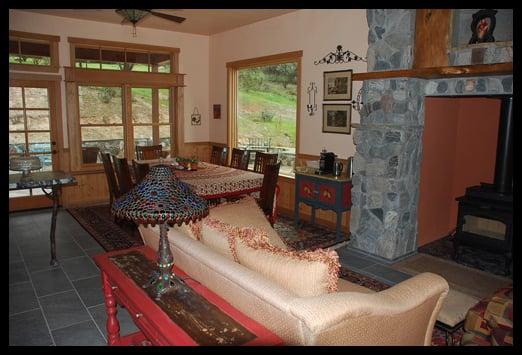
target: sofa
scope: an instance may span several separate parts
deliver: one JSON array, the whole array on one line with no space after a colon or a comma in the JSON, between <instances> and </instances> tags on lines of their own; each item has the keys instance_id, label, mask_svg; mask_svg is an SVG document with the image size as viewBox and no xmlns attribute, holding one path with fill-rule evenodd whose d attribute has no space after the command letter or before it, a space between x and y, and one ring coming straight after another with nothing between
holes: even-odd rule
<instances>
[{"instance_id":1,"label":"sofa","mask_svg":"<svg viewBox=\"0 0 522 355\"><path fill-rule=\"evenodd\" d=\"M334 250L294 251L289 249L271 226L253 198L248 196L238 201L221 204L210 209L209 216L199 222L169 228L168 237L175 263L190 276L217 294L245 314L274 332L288 345L431 345L432 332L437 316L449 289L448 284L442 277L432 273L422 273L381 292L375 292L359 285L338 278L339 268L338 256ZM159 228L148 225L138 227L145 244L157 251L159 240Z\"/></svg>"}]
</instances>

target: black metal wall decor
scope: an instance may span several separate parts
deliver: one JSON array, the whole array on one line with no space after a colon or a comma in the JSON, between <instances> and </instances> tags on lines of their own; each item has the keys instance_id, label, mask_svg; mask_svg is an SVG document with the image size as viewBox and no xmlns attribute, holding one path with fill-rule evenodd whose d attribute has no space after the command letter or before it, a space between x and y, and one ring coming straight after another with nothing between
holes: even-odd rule
<instances>
[{"instance_id":1,"label":"black metal wall decor","mask_svg":"<svg viewBox=\"0 0 522 355\"><path fill-rule=\"evenodd\" d=\"M308 97L307 112L308 110L310 116L314 115L314 112L317 111L317 105L315 101L315 97L317 93L317 87L314 82L311 82L309 87L307 89Z\"/></svg>"},{"instance_id":2,"label":"black metal wall decor","mask_svg":"<svg viewBox=\"0 0 522 355\"><path fill-rule=\"evenodd\" d=\"M366 62L366 58L360 57L362 56L357 55L349 50L343 51L342 49L342 45L338 45L335 52L331 52L324 57L318 61L314 61L315 65L326 63L327 64L336 64L345 63L353 61L361 61Z\"/></svg>"},{"instance_id":3,"label":"black metal wall decor","mask_svg":"<svg viewBox=\"0 0 522 355\"><path fill-rule=\"evenodd\" d=\"M495 40L493 34L496 24L496 20L495 16L498 11L491 9L482 9L472 15L472 21L471 26L472 36L468 44L472 44L488 42L494 42Z\"/></svg>"},{"instance_id":4,"label":"black metal wall decor","mask_svg":"<svg viewBox=\"0 0 522 355\"><path fill-rule=\"evenodd\" d=\"M352 100L348 102L352 104L352 109L356 110L359 113L362 108L363 104L362 99L362 88L361 88L358 93L355 100Z\"/></svg>"},{"instance_id":5,"label":"black metal wall decor","mask_svg":"<svg viewBox=\"0 0 522 355\"><path fill-rule=\"evenodd\" d=\"M191 124L194 125L201 125L201 115L198 110L196 106L191 116Z\"/></svg>"}]
</instances>

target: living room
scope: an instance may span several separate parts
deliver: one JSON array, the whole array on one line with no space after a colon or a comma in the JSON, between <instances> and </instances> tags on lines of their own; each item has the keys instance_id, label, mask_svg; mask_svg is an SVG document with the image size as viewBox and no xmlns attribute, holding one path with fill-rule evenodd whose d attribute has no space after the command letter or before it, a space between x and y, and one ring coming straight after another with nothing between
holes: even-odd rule
<instances>
[{"instance_id":1,"label":"living room","mask_svg":"<svg viewBox=\"0 0 522 355\"><path fill-rule=\"evenodd\" d=\"M206 171L231 168L234 149L247 151L250 162L245 169L230 170L231 184L215 183L221 194L195 191L209 202L206 210L195 213L202 221L198 228L173 227L168 230L174 264L241 315L240 325L258 324L274 344L339 345L382 345L513 344L509 316L489 314L488 333L478 335L473 327L474 305L501 298L507 315L513 300L492 295L508 293L512 280L511 242L512 218L512 10L451 9L437 10L315 9L227 10L183 9L139 10L130 9L50 10L10 10L10 158L39 157L41 171L64 172L49 195L36 186L10 188L10 345L115 345L115 309L122 335L135 332L147 335L135 314L116 292L117 309L99 276L108 262L92 257L146 244L157 253L159 229L137 228L138 220L123 222L132 212L115 211L134 193L113 194L101 153L108 152L131 163L138 159L137 144L162 144L161 162L197 164L195 172L176 170L177 178L191 182ZM304 303L300 307L312 307L311 320L300 314L298 301L294 315L270 312L271 307L283 307L281 303L259 303L260 312L251 312L239 299L238 286L216 286L220 273L209 279L186 255L201 247L171 233L189 234L204 243L206 229L218 226L216 234L231 232L216 221L218 215L239 227L258 227L265 230L271 243L295 258L329 260L327 271L343 281L335 286L324 276L324 293L347 291L376 294L373 303L404 291L405 282L432 282L423 296L432 305L415 336L373 334L366 339L349 340L350 330L330 333L334 324L346 322L362 332L350 310L331 303L336 310ZM227 200L230 185L263 188L266 172L254 182L256 149L277 155L279 173L271 191L269 219L248 220L261 212L248 206L261 197ZM366 316L389 318L391 327L414 302L404 294L403 301ZM472 211L460 217L478 197L491 197L496 214L486 216ZM208 267L225 272L230 261L241 265L239 253L220 250L232 259ZM282 331L289 320L306 330L300 334ZM344 96L329 90L329 82L346 83ZM276 297L268 275L256 275L271 291L264 297ZM47 124L47 128L30 129L32 116ZM263 290L255 290L244 298L257 303ZM321 204L308 197L321 188ZM214 165L214 148L226 158ZM279 80L286 69L292 70L288 83ZM33 43L48 44L44 56ZM329 111L341 114L339 122L329 119ZM88 148L95 148L94 161L87 161ZM302 292L285 290L301 302ZM469 243L470 234L487 245ZM141 180L145 185L155 174L144 175ZM33 59L49 57L48 66ZM315 302L335 302L320 295ZM37 176L38 168L20 175ZM322 323L312 317L326 312ZM31 106L31 102L44 102L45 106ZM44 89L47 101L37 96ZM291 282L276 280L277 287ZM11 168L10 177L21 172Z\"/></svg>"}]
</instances>

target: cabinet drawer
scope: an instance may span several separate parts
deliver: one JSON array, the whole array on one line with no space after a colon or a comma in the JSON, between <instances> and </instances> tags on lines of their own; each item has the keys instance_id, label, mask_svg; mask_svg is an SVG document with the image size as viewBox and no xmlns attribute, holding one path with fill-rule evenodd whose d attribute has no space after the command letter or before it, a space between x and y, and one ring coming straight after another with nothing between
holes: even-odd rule
<instances>
[{"instance_id":1,"label":"cabinet drawer","mask_svg":"<svg viewBox=\"0 0 522 355\"><path fill-rule=\"evenodd\" d=\"M317 185L315 182L308 180L304 179L300 179L299 181L298 192L300 198L308 199L313 200L317 199Z\"/></svg>"},{"instance_id":2,"label":"cabinet drawer","mask_svg":"<svg viewBox=\"0 0 522 355\"><path fill-rule=\"evenodd\" d=\"M337 189L335 186L327 185L320 185L319 188L319 201L325 205L334 206L336 205Z\"/></svg>"}]
</instances>

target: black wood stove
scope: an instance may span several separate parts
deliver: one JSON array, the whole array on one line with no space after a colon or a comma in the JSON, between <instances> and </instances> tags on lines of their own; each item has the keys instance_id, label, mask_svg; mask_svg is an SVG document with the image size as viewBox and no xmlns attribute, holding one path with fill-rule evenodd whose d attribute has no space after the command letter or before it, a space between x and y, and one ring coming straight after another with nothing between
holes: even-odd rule
<instances>
[{"instance_id":1,"label":"black wood stove","mask_svg":"<svg viewBox=\"0 0 522 355\"><path fill-rule=\"evenodd\" d=\"M494 180L493 184L482 183L478 186L468 187L464 196L458 197L458 211L457 226L453 241L454 249L454 259L458 261L461 253L461 246L465 245L484 249L491 252L502 253L505 257L505 274L509 276L512 265L513 202L513 176L512 172L513 160L513 141L512 96L496 96L495 99L501 99L501 107Z\"/></svg>"}]
</instances>

